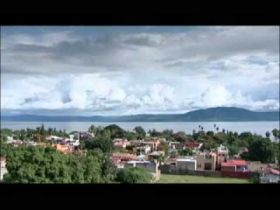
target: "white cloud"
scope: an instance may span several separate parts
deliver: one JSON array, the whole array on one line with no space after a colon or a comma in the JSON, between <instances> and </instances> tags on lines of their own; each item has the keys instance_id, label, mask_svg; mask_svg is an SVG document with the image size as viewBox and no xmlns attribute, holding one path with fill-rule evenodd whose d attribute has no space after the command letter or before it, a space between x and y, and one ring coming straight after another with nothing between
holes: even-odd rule
<instances>
[{"instance_id":1,"label":"white cloud","mask_svg":"<svg viewBox=\"0 0 280 210\"><path fill-rule=\"evenodd\" d=\"M255 110L268 109L279 109L279 81L279 32L278 27L200 27L194 30L171 33L121 33L105 35L99 35L94 29L91 35L80 35L64 27L59 31L47 30L40 34L24 33L19 32L10 35L6 33L1 38L1 109L47 109L54 110L79 109L94 113L108 113L117 114L185 112L195 108L201 108L215 106L237 106Z\"/></svg>"}]
</instances>

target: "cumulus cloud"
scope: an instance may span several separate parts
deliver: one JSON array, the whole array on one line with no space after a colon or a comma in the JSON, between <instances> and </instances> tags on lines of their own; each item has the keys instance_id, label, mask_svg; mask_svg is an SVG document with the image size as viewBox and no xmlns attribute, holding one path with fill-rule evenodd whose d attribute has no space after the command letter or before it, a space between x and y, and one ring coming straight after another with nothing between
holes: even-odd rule
<instances>
[{"instance_id":1,"label":"cumulus cloud","mask_svg":"<svg viewBox=\"0 0 280 210\"><path fill-rule=\"evenodd\" d=\"M170 27L155 31L153 27L143 32L124 32L115 28L109 33L104 34L96 28L88 29L86 34L80 33L81 29L63 27L34 33L20 30L4 27L1 31L1 93L1 109L20 110L50 110L54 113L58 110L67 110L72 114L74 109L81 113L104 114L172 113L185 112L193 109L217 106L236 106L256 110L274 110L279 109L279 27L197 27L183 28L174 30Z\"/></svg>"}]
</instances>

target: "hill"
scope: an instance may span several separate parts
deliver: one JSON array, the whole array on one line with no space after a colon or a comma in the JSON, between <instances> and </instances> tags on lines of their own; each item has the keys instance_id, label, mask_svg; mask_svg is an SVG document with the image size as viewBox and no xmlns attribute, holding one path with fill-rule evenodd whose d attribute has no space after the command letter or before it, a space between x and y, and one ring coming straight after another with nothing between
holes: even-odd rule
<instances>
[{"instance_id":1,"label":"hill","mask_svg":"<svg viewBox=\"0 0 280 210\"><path fill-rule=\"evenodd\" d=\"M183 114L142 114L138 115L118 116L54 116L32 115L1 115L1 121L42 121L40 122L49 121L77 121L86 122L90 121L95 122L186 122L209 121L279 121L279 112L259 112L233 107L214 107L216 108L201 109Z\"/></svg>"}]
</instances>

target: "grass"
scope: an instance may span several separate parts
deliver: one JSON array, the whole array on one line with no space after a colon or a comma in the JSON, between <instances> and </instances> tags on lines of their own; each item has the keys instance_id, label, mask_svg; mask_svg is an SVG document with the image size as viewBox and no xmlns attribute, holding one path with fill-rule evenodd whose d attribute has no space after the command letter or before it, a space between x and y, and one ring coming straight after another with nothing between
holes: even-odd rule
<instances>
[{"instance_id":1,"label":"grass","mask_svg":"<svg viewBox=\"0 0 280 210\"><path fill-rule=\"evenodd\" d=\"M162 174L160 180L156 183L191 183L189 184L196 183L219 183L230 183L228 184L235 183L241 183L239 184L245 183L243 184L249 183L249 181L245 179L230 178L220 177L207 177L201 176L183 175L172 175Z\"/></svg>"}]
</instances>

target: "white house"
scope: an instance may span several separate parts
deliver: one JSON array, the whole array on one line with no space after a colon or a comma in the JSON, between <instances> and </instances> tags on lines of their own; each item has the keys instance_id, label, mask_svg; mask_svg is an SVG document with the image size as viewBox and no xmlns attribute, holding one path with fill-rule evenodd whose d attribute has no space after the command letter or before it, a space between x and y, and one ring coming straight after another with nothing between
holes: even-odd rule
<instances>
[{"instance_id":1,"label":"white house","mask_svg":"<svg viewBox=\"0 0 280 210\"><path fill-rule=\"evenodd\" d=\"M280 171L269 167L267 168L266 168L260 177L260 182L263 183L279 183L280 181Z\"/></svg>"},{"instance_id":2,"label":"white house","mask_svg":"<svg viewBox=\"0 0 280 210\"><path fill-rule=\"evenodd\" d=\"M180 158L176 159L176 165L177 169L188 170L197 170L197 162L195 158L193 157L182 157L184 158Z\"/></svg>"}]
</instances>

